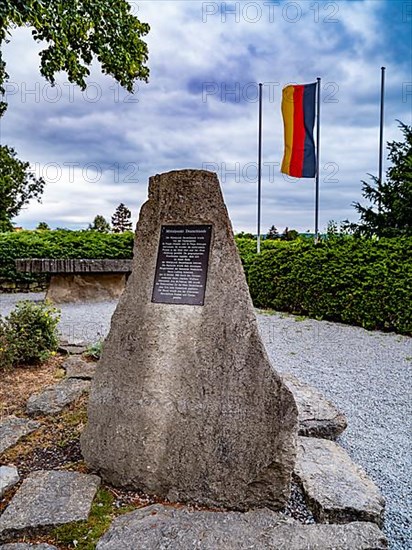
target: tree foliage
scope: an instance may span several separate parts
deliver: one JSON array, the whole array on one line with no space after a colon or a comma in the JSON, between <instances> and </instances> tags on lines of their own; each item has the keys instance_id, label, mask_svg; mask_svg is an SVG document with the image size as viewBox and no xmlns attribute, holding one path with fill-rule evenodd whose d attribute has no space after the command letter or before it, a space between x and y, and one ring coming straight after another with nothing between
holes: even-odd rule
<instances>
[{"instance_id":1,"label":"tree foliage","mask_svg":"<svg viewBox=\"0 0 412 550\"><path fill-rule=\"evenodd\" d=\"M86 77L90 74L89 67L95 57L100 62L103 73L113 76L123 87L132 92L135 80L147 81L150 72L146 64L148 57L148 46L142 39L149 31L150 27L131 13L131 5L125 0L55 0L51 1L37 0L8 0L0 3L0 43L7 41L13 27L27 26L32 27L33 40L46 42L47 46L40 54L40 73L53 85L55 81L55 74L60 71L65 71L70 82L79 85L82 89L86 89ZM4 94L4 85L8 78L5 63L0 54L0 92ZM0 106L0 117L6 109L6 105L3 101Z\"/></svg>"},{"instance_id":2,"label":"tree foliage","mask_svg":"<svg viewBox=\"0 0 412 550\"><path fill-rule=\"evenodd\" d=\"M268 231L266 238L269 239L276 239L280 237L280 236L277 229L273 224L270 229Z\"/></svg>"},{"instance_id":3,"label":"tree foliage","mask_svg":"<svg viewBox=\"0 0 412 550\"><path fill-rule=\"evenodd\" d=\"M117 207L111 219L112 227L114 233L122 233L126 231L130 231L132 229L131 214L130 210L122 203Z\"/></svg>"},{"instance_id":4,"label":"tree foliage","mask_svg":"<svg viewBox=\"0 0 412 550\"><path fill-rule=\"evenodd\" d=\"M16 151L8 146L0 146L0 228L6 229L11 227L11 219L18 215L22 208L32 199L36 199L39 201L44 188L45 182L41 177L37 178L33 172L29 169L30 165L28 162L24 162L18 159Z\"/></svg>"},{"instance_id":5,"label":"tree foliage","mask_svg":"<svg viewBox=\"0 0 412 550\"><path fill-rule=\"evenodd\" d=\"M101 215L96 215L91 225L90 223L88 229L90 230L97 231L102 233L106 233L110 232L111 228L109 222Z\"/></svg>"},{"instance_id":6,"label":"tree foliage","mask_svg":"<svg viewBox=\"0 0 412 550\"><path fill-rule=\"evenodd\" d=\"M412 127L399 122L404 138L403 142L392 141L388 143L388 158L392 164L386 173L386 180L379 185L379 179L371 174L372 184L362 181L363 187L362 196L373 204L364 206L357 202L353 205L360 215L360 223L345 225L359 235L385 237L390 237L406 235L412 235Z\"/></svg>"},{"instance_id":7,"label":"tree foliage","mask_svg":"<svg viewBox=\"0 0 412 550\"><path fill-rule=\"evenodd\" d=\"M290 228L286 227L282 234L280 238L285 241L291 241L296 239L299 237L299 233L298 231L293 229L288 229Z\"/></svg>"},{"instance_id":8,"label":"tree foliage","mask_svg":"<svg viewBox=\"0 0 412 550\"><path fill-rule=\"evenodd\" d=\"M50 230L50 226L46 223L48 222L39 222L36 228L38 230Z\"/></svg>"}]
</instances>

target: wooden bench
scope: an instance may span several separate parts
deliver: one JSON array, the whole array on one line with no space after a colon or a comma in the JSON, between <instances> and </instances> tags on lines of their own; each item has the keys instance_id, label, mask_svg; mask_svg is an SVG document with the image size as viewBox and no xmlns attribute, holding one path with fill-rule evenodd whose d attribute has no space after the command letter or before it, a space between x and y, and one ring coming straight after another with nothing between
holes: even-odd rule
<instances>
[{"instance_id":1,"label":"wooden bench","mask_svg":"<svg viewBox=\"0 0 412 550\"><path fill-rule=\"evenodd\" d=\"M50 281L47 292L46 298L55 303L90 301L100 301L118 299L123 291L126 281L132 270L132 259L30 259L19 259L15 261L17 271L44 274L50 274Z\"/></svg>"}]
</instances>

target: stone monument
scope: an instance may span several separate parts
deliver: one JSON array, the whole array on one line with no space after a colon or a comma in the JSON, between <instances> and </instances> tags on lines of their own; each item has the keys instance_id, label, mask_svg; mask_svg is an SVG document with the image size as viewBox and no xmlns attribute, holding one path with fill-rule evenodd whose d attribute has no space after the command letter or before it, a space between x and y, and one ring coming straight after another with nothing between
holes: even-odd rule
<instances>
[{"instance_id":1,"label":"stone monument","mask_svg":"<svg viewBox=\"0 0 412 550\"><path fill-rule=\"evenodd\" d=\"M297 409L292 395L271 365L261 340L251 299L217 176L209 171L181 170L154 176L149 181L149 198L141 210L136 232L133 269L112 319L111 327L93 383L89 402L88 423L81 439L82 449L87 464L112 485L140 490L170 500L242 510L258 507L283 508L289 496L291 475L294 466L297 429Z\"/></svg>"}]
</instances>

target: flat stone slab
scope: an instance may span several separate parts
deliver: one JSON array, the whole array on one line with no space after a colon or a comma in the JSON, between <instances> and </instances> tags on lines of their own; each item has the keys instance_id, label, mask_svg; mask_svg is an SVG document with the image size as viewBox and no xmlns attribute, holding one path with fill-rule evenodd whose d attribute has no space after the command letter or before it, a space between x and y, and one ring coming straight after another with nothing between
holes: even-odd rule
<instances>
[{"instance_id":1,"label":"flat stone slab","mask_svg":"<svg viewBox=\"0 0 412 550\"><path fill-rule=\"evenodd\" d=\"M57 547L46 544L38 544L18 543L8 543L10 544L0 545L0 550L58 550Z\"/></svg>"},{"instance_id":2,"label":"flat stone slab","mask_svg":"<svg viewBox=\"0 0 412 550\"><path fill-rule=\"evenodd\" d=\"M298 408L299 426L299 435L306 436L330 439L334 439L346 429L347 425L347 421L345 416L332 402L328 400L315 388L301 381L291 374L283 374L283 380L286 385L293 394Z\"/></svg>"},{"instance_id":3,"label":"flat stone slab","mask_svg":"<svg viewBox=\"0 0 412 550\"><path fill-rule=\"evenodd\" d=\"M387 545L385 537L375 524L356 522L346 525L304 525L279 513L264 509L245 512L221 512L195 511L185 508L177 509L160 505L152 505L115 519L111 527L97 544L96 550L135 550L139 548L156 549L165 548L187 550L197 548L203 550L244 550L248 549L265 550L271 549L282 550L362 550L385 549Z\"/></svg>"},{"instance_id":4,"label":"flat stone slab","mask_svg":"<svg viewBox=\"0 0 412 550\"><path fill-rule=\"evenodd\" d=\"M8 416L1 420L0 421L0 454L16 444L21 438L29 434L40 427L40 423L28 419L15 417L16 416Z\"/></svg>"},{"instance_id":5,"label":"flat stone slab","mask_svg":"<svg viewBox=\"0 0 412 550\"><path fill-rule=\"evenodd\" d=\"M47 527L59 525L77 521L87 520L93 500L100 483L100 478L96 476L83 474L77 472L55 471L37 471L30 474L19 489L0 518L0 541L5 541L14 536L19 536L25 534L33 534L42 530Z\"/></svg>"},{"instance_id":6,"label":"flat stone slab","mask_svg":"<svg viewBox=\"0 0 412 550\"><path fill-rule=\"evenodd\" d=\"M89 380L93 379L95 372L97 363L93 362L87 361L78 356L71 356L63 363L62 367L66 372L66 378L71 379L80 379Z\"/></svg>"},{"instance_id":7,"label":"flat stone slab","mask_svg":"<svg viewBox=\"0 0 412 550\"><path fill-rule=\"evenodd\" d=\"M64 340L60 340L58 350L58 352L63 354L70 355L80 355L87 351L88 345L86 342L69 343L68 341Z\"/></svg>"},{"instance_id":8,"label":"flat stone slab","mask_svg":"<svg viewBox=\"0 0 412 550\"><path fill-rule=\"evenodd\" d=\"M65 407L80 397L85 392L89 390L90 386L90 382L86 380L72 379L65 379L55 385L49 386L39 394L32 395L28 400L26 408L28 414L32 416L54 414L59 412Z\"/></svg>"},{"instance_id":9,"label":"flat stone slab","mask_svg":"<svg viewBox=\"0 0 412 550\"><path fill-rule=\"evenodd\" d=\"M295 473L300 481L308 505L317 521L323 522L344 523L355 521L363 521L374 522L382 527L385 502L376 485L370 480L362 469L353 463L348 454L339 446L335 442L316 438L298 437L298 450Z\"/></svg>"},{"instance_id":10,"label":"flat stone slab","mask_svg":"<svg viewBox=\"0 0 412 550\"><path fill-rule=\"evenodd\" d=\"M20 479L17 468L13 466L0 466L0 498L4 495L6 491L13 487Z\"/></svg>"}]
</instances>

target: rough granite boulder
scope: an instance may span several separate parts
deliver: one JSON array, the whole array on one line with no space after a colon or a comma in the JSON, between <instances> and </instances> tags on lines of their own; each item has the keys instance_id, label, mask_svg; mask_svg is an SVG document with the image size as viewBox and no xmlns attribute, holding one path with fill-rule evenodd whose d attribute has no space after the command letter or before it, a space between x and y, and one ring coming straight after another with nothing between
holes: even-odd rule
<instances>
[{"instance_id":1,"label":"rough granite boulder","mask_svg":"<svg viewBox=\"0 0 412 550\"><path fill-rule=\"evenodd\" d=\"M346 417L332 402L328 400L315 388L303 382L291 374L284 374L283 377L284 382L293 394L298 408L299 424L299 435L306 436L330 439L334 439L342 433L346 429L347 425Z\"/></svg>"},{"instance_id":2,"label":"rough granite boulder","mask_svg":"<svg viewBox=\"0 0 412 550\"><path fill-rule=\"evenodd\" d=\"M111 527L97 544L96 550L174 549L189 550L196 548L203 550L244 550L249 549L266 550L379 550L387 548L386 538L375 524L356 522L346 525L304 525L279 513L266 509L256 510L244 513L238 512L218 512L177 509L160 505L152 505L115 519Z\"/></svg>"},{"instance_id":3,"label":"rough granite boulder","mask_svg":"<svg viewBox=\"0 0 412 550\"><path fill-rule=\"evenodd\" d=\"M298 453L295 470L296 475L301 485L308 504L316 520L321 522L336 523L345 523L355 521L363 521L374 522L382 527L385 502L377 487L360 467L354 464L347 453L336 443L329 440L304 437L298 437Z\"/></svg>"},{"instance_id":4,"label":"rough granite boulder","mask_svg":"<svg viewBox=\"0 0 412 550\"><path fill-rule=\"evenodd\" d=\"M32 395L29 399L26 406L27 414L33 416L55 414L59 412L66 406L78 399L83 393L88 391L90 387L90 381L77 379L65 379L55 385L49 386L39 394Z\"/></svg>"},{"instance_id":5,"label":"rough granite boulder","mask_svg":"<svg viewBox=\"0 0 412 550\"><path fill-rule=\"evenodd\" d=\"M8 416L0 420L0 454L4 453L8 449L13 446L23 437L34 431L40 427L40 423L29 419L12 416Z\"/></svg>"},{"instance_id":6,"label":"rough granite boulder","mask_svg":"<svg viewBox=\"0 0 412 550\"><path fill-rule=\"evenodd\" d=\"M88 465L113 485L136 489L168 499L238 509L267 506L276 509L283 508L289 496L291 475L294 466L297 428L297 409L292 395L270 363L260 336L245 276L216 174L195 170L184 170L153 176L149 183L149 199L142 207L136 233L133 269L113 317L90 395L87 426L81 437L82 452ZM204 305L152 303L152 295L162 226L186 226L211 225L212 231Z\"/></svg>"},{"instance_id":7,"label":"rough granite boulder","mask_svg":"<svg viewBox=\"0 0 412 550\"><path fill-rule=\"evenodd\" d=\"M13 466L0 466L0 497L2 497L5 493L7 491L14 486L19 482L20 478L17 468Z\"/></svg>"},{"instance_id":8,"label":"rough granite boulder","mask_svg":"<svg viewBox=\"0 0 412 550\"><path fill-rule=\"evenodd\" d=\"M76 472L54 471L37 471L30 474L25 480L3 513L0 517L0 542L6 541L13 537L28 534L35 534L42 531L46 528L76 521L87 520L94 497L100 483L99 477Z\"/></svg>"}]
</instances>

